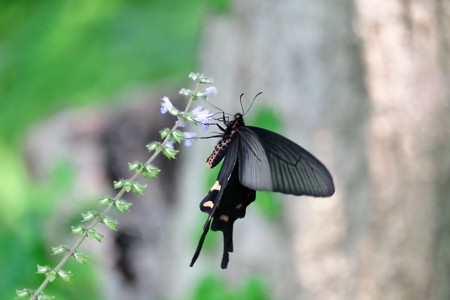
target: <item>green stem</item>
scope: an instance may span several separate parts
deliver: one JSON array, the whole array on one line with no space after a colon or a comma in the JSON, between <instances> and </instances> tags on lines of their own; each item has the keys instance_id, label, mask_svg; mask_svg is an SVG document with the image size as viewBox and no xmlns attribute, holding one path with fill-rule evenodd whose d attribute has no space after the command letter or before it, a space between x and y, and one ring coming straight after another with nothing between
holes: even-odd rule
<instances>
[{"instance_id":1,"label":"green stem","mask_svg":"<svg viewBox=\"0 0 450 300\"><path fill-rule=\"evenodd\" d=\"M88 233L85 233L76 240L53 270L57 273L65 264L69 258L71 256L75 253L86 238ZM86 230L94 229L96 226L109 211L112 207L114 203L109 203L107 207L86 227ZM30 297L30 300L35 300L43 291L50 281L48 277L46 277L37 290L36 289ZM170 138L169 134L164 140L160 147L158 148L146 162L145 164L151 164L161 152L162 148L166 145ZM122 187L113 199L115 200L121 198L125 192L125 187ZM142 169L138 169L134 174L129 180L132 181L136 180L138 176L142 173ZM188 112L193 101L193 97L191 97L184 111L184 115ZM179 126L177 121L171 129L171 131L176 130ZM197 93L200 84L198 81L194 90L194 94Z\"/></svg>"}]
</instances>

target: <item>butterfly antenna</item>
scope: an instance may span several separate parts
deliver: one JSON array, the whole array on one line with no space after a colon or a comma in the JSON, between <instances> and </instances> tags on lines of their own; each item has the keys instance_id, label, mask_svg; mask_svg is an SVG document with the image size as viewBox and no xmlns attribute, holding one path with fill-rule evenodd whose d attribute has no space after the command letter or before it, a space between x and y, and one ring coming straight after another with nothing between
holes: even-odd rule
<instances>
[{"instance_id":1,"label":"butterfly antenna","mask_svg":"<svg viewBox=\"0 0 450 300\"><path fill-rule=\"evenodd\" d=\"M251 103L251 104L245 113L243 113L243 116L248 113L256 99L257 99L258 96L262 94L262 92L258 92L260 93L256 94ZM241 103L241 108L242 106L242 101Z\"/></svg>"},{"instance_id":2,"label":"butterfly antenna","mask_svg":"<svg viewBox=\"0 0 450 300\"><path fill-rule=\"evenodd\" d=\"M244 114L244 110L242 102L242 98L244 94L243 92L240 96L240 102L242 114Z\"/></svg>"}]
</instances>

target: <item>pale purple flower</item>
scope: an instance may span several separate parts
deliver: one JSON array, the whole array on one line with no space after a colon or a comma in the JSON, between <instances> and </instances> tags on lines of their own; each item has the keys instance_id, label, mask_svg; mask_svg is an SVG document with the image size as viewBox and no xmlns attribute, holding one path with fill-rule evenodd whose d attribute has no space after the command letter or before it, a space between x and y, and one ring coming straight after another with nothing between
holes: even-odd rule
<instances>
[{"instance_id":1,"label":"pale purple flower","mask_svg":"<svg viewBox=\"0 0 450 300\"><path fill-rule=\"evenodd\" d=\"M194 116L195 121L203 125L204 129L206 130L208 129L208 125L213 121L212 116L213 116L209 111L205 109L201 106L198 106L191 112Z\"/></svg>"},{"instance_id":2,"label":"pale purple flower","mask_svg":"<svg viewBox=\"0 0 450 300\"><path fill-rule=\"evenodd\" d=\"M174 142L175 141L171 140L167 142L166 145L168 147L173 150L174 150Z\"/></svg>"},{"instance_id":3,"label":"pale purple flower","mask_svg":"<svg viewBox=\"0 0 450 300\"><path fill-rule=\"evenodd\" d=\"M183 128L187 126L187 125L186 121L183 121L179 119L177 122L178 127L182 127Z\"/></svg>"},{"instance_id":4,"label":"pale purple flower","mask_svg":"<svg viewBox=\"0 0 450 300\"><path fill-rule=\"evenodd\" d=\"M211 87L207 87L204 92L205 92L205 94L209 96L210 95L216 95L217 93L217 88L213 86L209 86Z\"/></svg>"},{"instance_id":5,"label":"pale purple flower","mask_svg":"<svg viewBox=\"0 0 450 300\"><path fill-rule=\"evenodd\" d=\"M184 139L185 137L184 143L186 147L190 147L192 144L192 140L195 139L196 135L196 133L192 132L185 132L183 133L184 135Z\"/></svg>"},{"instance_id":6,"label":"pale purple flower","mask_svg":"<svg viewBox=\"0 0 450 300\"><path fill-rule=\"evenodd\" d=\"M179 112L177 110L170 101L168 97L164 96L161 100L161 106L160 110L162 114L166 114L168 112L173 115L175 115Z\"/></svg>"}]
</instances>

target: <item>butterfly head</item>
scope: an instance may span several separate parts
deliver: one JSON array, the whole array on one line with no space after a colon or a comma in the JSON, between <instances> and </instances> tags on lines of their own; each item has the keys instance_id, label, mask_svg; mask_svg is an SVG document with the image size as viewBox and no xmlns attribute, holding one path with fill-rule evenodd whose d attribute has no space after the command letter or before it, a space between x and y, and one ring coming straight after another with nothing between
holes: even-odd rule
<instances>
[{"instance_id":1,"label":"butterfly head","mask_svg":"<svg viewBox=\"0 0 450 300\"><path fill-rule=\"evenodd\" d=\"M227 122L226 121L226 126L229 128L235 128L244 125L243 116L241 113L237 113L234 115L234 119Z\"/></svg>"}]
</instances>

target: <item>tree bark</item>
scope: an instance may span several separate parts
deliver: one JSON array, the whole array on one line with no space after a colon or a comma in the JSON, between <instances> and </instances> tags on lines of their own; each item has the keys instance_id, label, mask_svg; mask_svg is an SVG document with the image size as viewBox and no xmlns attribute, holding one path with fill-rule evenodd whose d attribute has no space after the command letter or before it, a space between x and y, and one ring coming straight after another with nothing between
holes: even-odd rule
<instances>
[{"instance_id":1,"label":"tree bark","mask_svg":"<svg viewBox=\"0 0 450 300\"><path fill-rule=\"evenodd\" d=\"M364 246L366 257L363 261L365 267L360 278L367 283L360 286L360 298L371 299L450 299L449 246L448 228L449 220L449 188L443 185L448 185L449 173L449 151L448 63L450 58L447 51L449 38L444 22L448 22L450 5L445 8L442 1L390 1L378 6L376 1L358 0L358 7L361 32L367 69L366 76L372 107L370 118L369 152L371 177L373 186L372 199L373 228Z\"/></svg>"}]
</instances>

